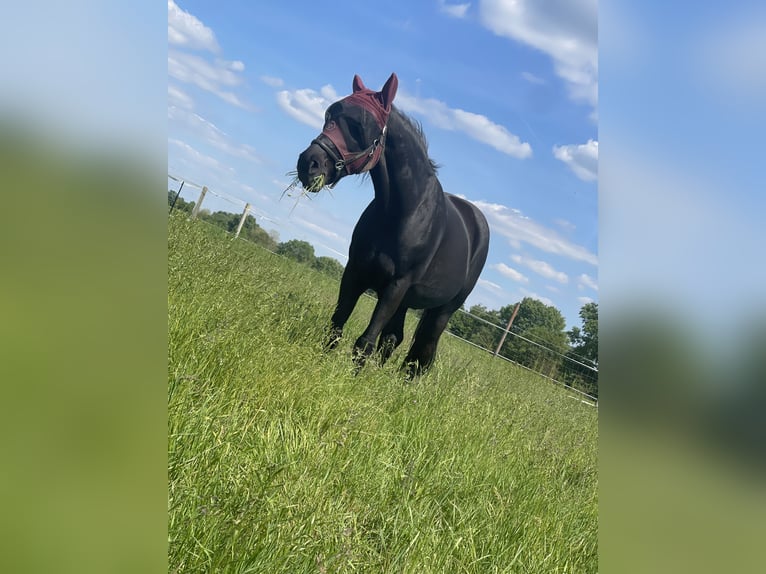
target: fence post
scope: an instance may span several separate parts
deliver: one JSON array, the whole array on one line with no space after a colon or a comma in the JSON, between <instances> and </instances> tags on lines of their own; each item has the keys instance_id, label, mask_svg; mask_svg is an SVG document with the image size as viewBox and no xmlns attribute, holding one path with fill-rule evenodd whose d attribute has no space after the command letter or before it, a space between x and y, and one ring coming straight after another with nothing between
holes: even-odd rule
<instances>
[{"instance_id":1,"label":"fence post","mask_svg":"<svg viewBox=\"0 0 766 574\"><path fill-rule=\"evenodd\" d=\"M181 181L180 187L173 200L170 207L169 212L173 212L172 211L180 194L185 182Z\"/></svg>"},{"instance_id":2,"label":"fence post","mask_svg":"<svg viewBox=\"0 0 766 574\"><path fill-rule=\"evenodd\" d=\"M208 190L207 186L203 186L202 190L198 199L192 211L191 218L195 219L200 209L200 207Z\"/></svg>"},{"instance_id":3,"label":"fence post","mask_svg":"<svg viewBox=\"0 0 766 574\"><path fill-rule=\"evenodd\" d=\"M250 204L246 203L245 207L242 214L241 218L237 227L235 235L235 239L238 238L238 237L243 226L245 220L248 214L248 212L250 208Z\"/></svg>"},{"instance_id":4,"label":"fence post","mask_svg":"<svg viewBox=\"0 0 766 574\"><path fill-rule=\"evenodd\" d=\"M493 357L496 357L499 353L502 346L505 340L519 309L520 302L516 304L516 305L510 318L506 328L498 345L494 353Z\"/></svg>"}]
</instances>

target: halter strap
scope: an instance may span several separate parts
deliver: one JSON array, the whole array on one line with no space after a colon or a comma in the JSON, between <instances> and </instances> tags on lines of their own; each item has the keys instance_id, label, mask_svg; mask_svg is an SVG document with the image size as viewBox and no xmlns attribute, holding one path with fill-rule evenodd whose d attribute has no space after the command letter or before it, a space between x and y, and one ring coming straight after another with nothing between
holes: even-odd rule
<instances>
[{"instance_id":1,"label":"halter strap","mask_svg":"<svg viewBox=\"0 0 766 574\"><path fill-rule=\"evenodd\" d=\"M342 170L348 175L363 173L373 168L379 161L385 146L385 142L387 131L387 125L383 125L380 135L374 139L370 146L360 152L354 153L348 151L344 137L337 128L336 122L331 122L332 125L325 127L320 135L311 142L321 147L333 161L336 171L335 182L328 187L333 188L340 179ZM367 158L359 168L354 165L363 158ZM330 141L333 145L329 146L326 140Z\"/></svg>"}]
</instances>

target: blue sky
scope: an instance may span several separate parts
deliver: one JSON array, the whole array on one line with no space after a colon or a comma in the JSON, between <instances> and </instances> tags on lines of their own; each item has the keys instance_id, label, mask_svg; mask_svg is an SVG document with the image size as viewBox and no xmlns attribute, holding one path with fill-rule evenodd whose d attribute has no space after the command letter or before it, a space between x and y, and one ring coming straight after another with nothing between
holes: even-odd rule
<instances>
[{"instance_id":1,"label":"blue sky","mask_svg":"<svg viewBox=\"0 0 766 574\"><path fill-rule=\"evenodd\" d=\"M391 1L385 4L339 0L325 5L302 1L217 3L168 1L168 172L209 188L214 195L207 196L204 207L238 212L248 201L261 227L278 231L281 242L295 237L314 244L317 255L330 255L344 263L353 226L373 194L371 183L360 177L346 178L330 193L325 191L309 200L281 196L299 154L320 131L325 107L350 92L353 75L358 73L368 87L379 89L393 71L400 77L395 105L422 123L444 190L469 198L485 212L492 230L490 254L480 281L467 302L495 309L530 296L557 307L566 318L568 328L581 323L577 313L584 303L598 300L598 66L596 1L548 2L485 0L467 3ZM183 195L193 199L198 191L189 187Z\"/></svg>"},{"instance_id":2,"label":"blue sky","mask_svg":"<svg viewBox=\"0 0 766 574\"><path fill-rule=\"evenodd\" d=\"M766 267L763 255L766 207L766 177L763 169L766 89L766 5L751 0L726 4L701 2L689 11L686 6L613 0L599 5L599 55L603 80L601 86L599 202L601 318L619 324L624 311L639 308L673 317L715 350L739 345L743 326L766 319Z\"/></svg>"}]
</instances>

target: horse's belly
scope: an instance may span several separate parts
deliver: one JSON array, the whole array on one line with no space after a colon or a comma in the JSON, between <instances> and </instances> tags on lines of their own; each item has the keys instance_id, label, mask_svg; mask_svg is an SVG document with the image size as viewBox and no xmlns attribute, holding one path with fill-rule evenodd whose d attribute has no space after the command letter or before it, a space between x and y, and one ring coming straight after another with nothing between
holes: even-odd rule
<instances>
[{"instance_id":1,"label":"horse's belly","mask_svg":"<svg viewBox=\"0 0 766 574\"><path fill-rule=\"evenodd\" d=\"M437 307L442 305L452 300L460 292L460 286L456 286L452 288L444 285L425 283L419 283L410 287L405 297L405 302L409 308L421 309Z\"/></svg>"}]
</instances>

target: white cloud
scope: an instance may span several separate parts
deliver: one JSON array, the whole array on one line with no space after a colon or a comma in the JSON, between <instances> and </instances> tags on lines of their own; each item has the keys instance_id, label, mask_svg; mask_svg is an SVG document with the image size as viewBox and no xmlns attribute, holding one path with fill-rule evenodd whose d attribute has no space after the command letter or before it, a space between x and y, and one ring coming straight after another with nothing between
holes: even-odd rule
<instances>
[{"instance_id":1,"label":"white cloud","mask_svg":"<svg viewBox=\"0 0 766 574\"><path fill-rule=\"evenodd\" d=\"M234 171L231 167L225 165L217 159L202 153L195 148L183 141L175 138L169 138L167 142L180 149L183 155L188 161L183 161L188 165L193 165L196 167L205 167L227 176L231 175Z\"/></svg>"},{"instance_id":2,"label":"white cloud","mask_svg":"<svg viewBox=\"0 0 766 574\"><path fill-rule=\"evenodd\" d=\"M479 278L476 284L492 291L503 291L501 286L493 282Z\"/></svg>"},{"instance_id":3,"label":"white cloud","mask_svg":"<svg viewBox=\"0 0 766 574\"><path fill-rule=\"evenodd\" d=\"M198 18L183 10L172 0L168 0L168 42L175 45L185 47L185 48L206 50L215 53L219 53L220 49L212 30L203 24Z\"/></svg>"},{"instance_id":4,"label":"white cloud","mask_svg":"<svg viewBox=\"0 0 766 574\"><path fill-rule=\"evenodd\" d=\"M415 113L423 116L436 126L446 130L463 132L473 139L488 145L505 154L521 159L529 158L532 154L532 149L529 143L521 141L519 137L503 126L495 123L483 115L456 108L451 108L444 102L434 99L423 99L408 94L400 90L395 103L404 111L408 113Z\"/></svg>"},{"instance_id":5,"label":"white cloud","mask_svg":"<svg viewBox=\"0 0 766 574\"><path fill-rule=\"evenodd\" d=\"M553 146L553 153L555 157L566 164L578 177L584 181L595 181L598 177L598 141L589 139L587 143L578 145Z\"/></svg>"},{"instance_id":6,"label":"white cloud","mask_svg":"<svg viewBox=\"0 0 766 574\"><path fill-rule=\"evenodd\" d=\"M400 89L395 101L396 105L405 112L418 114L425 117L436 126L442 129L462 132L475 140L488 145L508 155L519 158L526 158L532 156L532 149L529 143L520 141L519 137L511 133L504 127L491 121L485 116L460 109L452 109L443 102L433 99L423 99L412 96ZM314 128L321 129L324 123L324 115L326 108L340 97L331 85L324 85L319 92L309 88L293 90L282 90L277 93L277 102L284 111L297 120Z\"/></svg>"},{"instance_id":7,"label":"white cloud","mask_svg":"<svg viewBox=\"0 0 766 574\"><path fill-rule=\"evenodd\" d=\"M245 194L246 199L251 196L256 198L262 202L271 202L272 198L265 194L259 191L250 185L238 182L238 186ZM276 223L277 221L271 218L267 217L260 213L260 217ZM251 211L256 213L255 209L251 205Z\"/></svg>"},{"instance_id":8,"label":"white cloud","mask_svg":"<svg viewBox=\"0 0 766 574\"><path fill-rule=\"evenodd\" d=\"M565 273L555 270L551 265L544 261L533 259L519 255L513 255L512 258L513 261L530 269L542 276L546 278L551 279L563 284L567 284L569 280L568 276Z\"/></svg>"},{"instance_id":9,"label":"white cloud","mask_svg":"<svg viewBox=\"0 0 766 574\"><path fill-rule=\"evenodd\" d=\"M193 99L187 94L178 88L169 84L168 87L168 100L170 105L190 110L194 107Z\"/></svg>"},{"instance_id":10,"label":"white cloud","mask_svg":"<svg viewBox=\"0 0 766 574\"><path fill-rule=\"evenodd\" d=\"M589 304L587 303L593 303L594 301L592 298L584 296L576 298L581 305Z\"/></svg>"},{"instance_id":11,"label":"white cloud","mask_svg":"<svg viewBox=\"0 0 766 574\"><path fill-rule=\"evenodd\" d=\"M509 278L514 281L521 283L528 283L529 279L518 271L510 267L503 263L499 263L490 266L499 272L504 276Z\"/></svg>"},{"instance_id":12,"label":"white cloud","mask_svg":"<svg viewBox=\"0 0 766 574\"><path fill-rule=\"evenodd\" d=\"M333 239L344 242L347 242L347 240L336 233L321 226L306 220L306 219L298 217L294 217L294 221L300 225L317 233L328 238Z\"/></svg>"},{"instance_id":13,"label":"white cloud","mask_svg":"<svg viewBox=\"0 0 766 574\"><path fill-rule=\"evenodd\" d=\"M520 141L519 137L509 132L505 127L492 122L486 116L454 108L452 112L456 122L456 129L463 131L476 140L489 145L506 154L521 159L531 157L532 149L529 143Z\"/></svg>"},{"instance_id":14,"label":"white cloud","mask_svg":"<svg viewBox=\"0 0 766 574\"><path fill-rule=\"evenodd\" d=\"M574 231L576 228L575 224L569 221L562 218L559 218L554 221L557 225L567 232Z\"/></svg>"},{"instance_id":15,"label":"white cloud","mask_svg":"<svg viewBox=\"0 0 766 574\"><path fill-rule=\"evenodd\" d=\"M557 232L541 225L522 215L520 211L498 204L478 200L473 203L482 210L489 222L493 233L506 237L512 245L526 243L546 252L563 256L570 259L596 265L598 261L596 255L585 248L559 236Z\"/></svg>"},{"instance_id":16,"label":"white cloud","mask_svg":"<svg viewBox=\"0 0 766 574\"><path fill-rule=\"evenodd\" d=\"M296 120L315 128L321 130L324 124L324 116L326 108L338 98L337 94L330 84L322 87L319 93L311 89L300 89L292 91L282 90L277 93L277 102L282 109Z\"/></svg>"},{"instance_id":17,"label":"white cloud","mask_svg":"<svg viewBox=\"0 0 766 574\"><path fill-rule=\"evenodd\" d=\"M439 5L440 11L452 17L459 18L461 19L465 17L468 10L470 6L470 3L456 4L447 4L444 0L440 0Z\"/></svg>"},{"instance_id":18,"label":"white cloud","mask_svg":"<svg viewBox=\"0 0 766 574\"><path fill-rule=\"evenodd\" d=\"M555 73L567 83L571 97L577 101L584 101L595 107L598 101L598 19L597 0L584 0L577 2L566 0L481 0L480 5L480 18L483 25L498 35L507 37L543 52L553 58Z\"/></svg>"},{"instance_id":19,"label":"white cloud","mask_svg":"<svg viewBox=\"0 0 766 574\"><path fill-rule=\"evenodd\" d=\"M524 79L530 83L534 84L541 85L546 83L544 79L537 76L529 72L525 71L520 75Z\"/></svg>"},{"instance_id":20,"label":"white cloud","mask_svg":"<svg viewBox=\"0 0 766 574\"><path fill-rule=\"evenodd\" d=\"M217 55L221 52L213 31L194 16L178 7L173 0L168 0L168 44L181 49L170 49L168 55L168 75L182 82L193 84L202 89L211 92L232 105L246 109L251 108L229 89L242 83L241 73L245 70L244 62L237 60L231 61L217 58L212 62L183 50L200 50L210 52ZM176 100L174 104L180 107L192 107ZM176 88L175 96L183 93Z\"/></svg>"},{"instance_id":21,"label":"white cloud","mask_svg":"<svg viewBox=\"0 0 766 574\"><path fill-rule=\"evenodd\" d=\"M173 50L168 53L168 72L170 76L182 82L193 84L200 88L216 95L228 103L245 109L249 109L248 105L241 101L238 96L225 88L240 86L242 79L238 74L244 70L243 62L219 60L212 64L198 56Z\"/></svg>"},{"instance_id":22,"label":"white cloud","mask_svg":"<svg viewBox=\"0 0 766 574\"><path fill-rule=\"evenodd\" d=\"M588 287L594 290L598 291L598 285L595 280L586 274L583 274L578 277L578 286L581 290L584 287Z\"/></svg>"},{"instance_id":23,"label":"white cloud","mask_svg":"<svg viewBox=\"0 0 766 574\"><path fill-rule=\"evenodd\" d=\"M193 112L171 105L168 109L168 120L180 124L202 138L210 145L232 156L261 164L263 160L252 147L246 144L232 142L225 132L201 116Z\"/></svg>"},{"instance_id":24,"label":"white cloud","mask_svg":"<svg viewBox=\"0 0 766 574\"><path fill-rule=\"evenodd\" d=\"M520 291L524 296L532 298L537 300L549 306L555 306L552 300L548 298L522 288Z\"/></svg>"},{"instance_id":25,"label":"white cloud","mask_svg":"<svg viewBox=\"0 0 766 574\"><path fill-rule=\"evenodd\" d=\"M281 78L265 75L260 76L261 81L268 85L268 86L276 88L284 86L284 82Z\"/></svg>"},{"instance_id":26,"label":"white cloud","mask_svg":"<svg viewBox=\"0 0 766 574\"><path fill-rule=\"evenodd\" d=\"M340 97L335 90L329 83L320 89L320 93L322 97L326 100L331 103L340 99Z\"/></svg>"}]
</instances>

